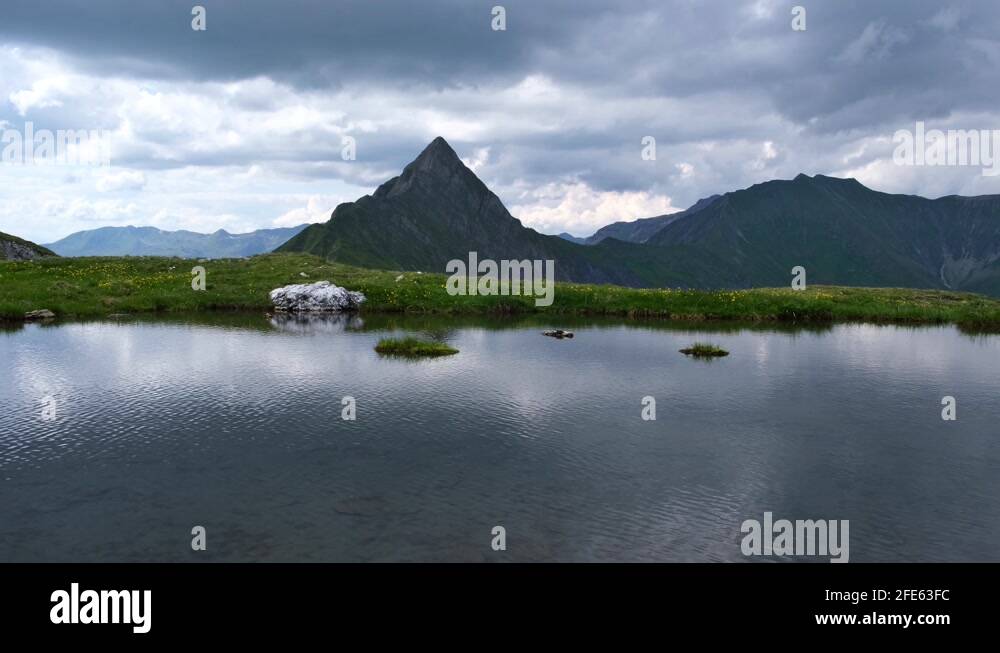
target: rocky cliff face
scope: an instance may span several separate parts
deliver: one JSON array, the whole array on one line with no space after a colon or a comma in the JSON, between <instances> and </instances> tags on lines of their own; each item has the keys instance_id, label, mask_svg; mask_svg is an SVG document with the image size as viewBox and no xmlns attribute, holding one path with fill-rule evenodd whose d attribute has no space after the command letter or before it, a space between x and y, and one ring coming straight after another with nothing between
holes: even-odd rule
<instances>
[{"instance_id":1,"label":"rocky cliff face","mask_svg":"<svg viewBox=\"0 0 1000 653\"><path fill-rule=\"evenodd\" d=\"M25 240L0 232L0 260L11 260L18 261L31 260L47 256L56 256L53 252L45 248Z\"/></svg>"}]
</instances>

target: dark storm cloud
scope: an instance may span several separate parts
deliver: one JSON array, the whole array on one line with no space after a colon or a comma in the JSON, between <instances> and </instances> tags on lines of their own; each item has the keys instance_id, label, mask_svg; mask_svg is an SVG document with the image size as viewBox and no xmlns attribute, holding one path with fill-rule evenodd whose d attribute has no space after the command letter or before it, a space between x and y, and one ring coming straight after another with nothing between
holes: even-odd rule
<instances>
[{"instance_id":1,"label":"dark storm cloud","mask_svg":"<svg viewBox=\"0 0 1000 653\"><path fill-rule=\"evenodd\" d=\"M598 20L615 6L588 1L504 2L511 15L505 38L491 38L491 3L463 0L424 2L393 0L358 0L334 1L278 0L124 2L113 0L39 2L11 0L4 2L4 19L0 24L0 36L8 41L53 47L76 56L94 68L112 74L205 80L231 80L264 75L303 87L331 87L358 79L435 86L482 81L531 69L540 50L563 47L572 40L580 22ZM191 31L192 6L205 6L209 28L204 34Z\"/></svg>"},{"instance_id":2,"label":"dark storm cloud","mask_svg":"<svg viewBox=\"0 0 1000 653\"><path fill-rule=\"evenodd\" d=\"M987 124L960 124L965 128L991 129L997 110L996 70L1000 67L1000 3L993 0L946 2L927 0L442 0L230 1L4 0L0 24L0 44L53 49L74 70L102 78L174 84L196 97L215 92L198 84L270 79L281 89L246 84L224 91L216 103L235 114L271 114L324 97L336 98L345 119L325 132L310 123L278 145L246 137L242 146L193 148L176 129L158 132L155 118L132 125L142 142L122 153L120 164L150 170L187 166L234 166L271 163L285 173L319 180L327 175L369 187L416 156L438 126L463 157L490 147L484 179L499 190L537 186L562 179L582 181L595 191L649 192L673 197L677 205L772 177L860 168L892 151L882 140L917 120L984 119ZM99 98L89 107L34 104L28 117L73 123L71 110L101 112ZM337 160L343 129L359 138L359 160L353 167ZM641 138L655 135L661 153L653 164L638 158ZM195 3L207 8L208 32L193 32L190 24ZM507 31L489 29L494 4L507 8ZM797 4L807 8L807 31L791 30L792 10ZM10 98L0 98L0 121L24 117ZM961 193L965 183L957 176L933 190ZM440 114L440 119L405 119L421 107ZM920 193L916 176L892 188ZM86 117L85 125L115 118L121 113L110 109L103 117ZM375 126L364 130L349 126L368 120Z\"/></svg>"},{"instance_id":3,"label":"dark storm cloud","mask_svg":"<svg viewBox=\"0 0 1000 653\"><path fill-rule=\"evenodd\" d=\"M437 87L486 84L540 72L562 81L618 90L624 102L637 95L685 96L723 88L768 94L783 115L800 123L819 117L818 129L840 129L861 125L888 112L907 114L993 106L1000 5L991 1L944 3L927 0L861 0L777 2L690 1L496 0L451 0L241 1L202 0L208 12L208 33L200 34L190 30L192 1L145 2L5 0L0 35L5 42L43 45L69 53L88 69L102 74L200 80L234 80L262 75L304 88L331 87L358 82ZM798 3L808 10L809 29L804 34L790 31L790 8ZM495 3L507 8L508 30L501 35L489 30L490 10ZM752 19L755 5L766 18Z\"/></svg>"}]
</instances>

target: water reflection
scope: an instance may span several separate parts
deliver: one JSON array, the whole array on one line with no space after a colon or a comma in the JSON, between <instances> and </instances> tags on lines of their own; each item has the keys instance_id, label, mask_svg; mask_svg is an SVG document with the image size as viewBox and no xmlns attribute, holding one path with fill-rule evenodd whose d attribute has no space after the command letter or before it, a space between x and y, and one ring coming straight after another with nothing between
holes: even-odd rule
<instances>
[{"instance_id":1,"label":"water reflection","mask_svg":"<svg viewBox=\"0 0 1000 653\"><path fill-rule=\"evenodd\" d=\"M276 329L285 333L306 334L338 334L348 330L363 330L365 321L356 313L334 313L294 314L280 313L269 317L269 324Z\"/></svg>"},{"instance_id":2,"label":"water reflection","mask_svg":"<svg viewBox=\"0 0 1000 653\"><path fill-rule=\"evenodd\" d=\"M5 330L0 343L6 374L0 377L0 560L189 560L191 525L206 524L212 542L205 560L493 560L490 531L498 523L508 528L509 560L740 561L739 523L769 510L781 518L851 519L851 560L997 560L1000 529L1000 452L995 445L1000 337L964 335L952 327L907 328L867 325L728 324L535 317L505 318L352 315L270 318L262 314L141 316ZM380 358L372 347L389 332L441 338L461 353L415 364ZM710 340L732 353L705 366L677 352L697 340ZM959 421L940 420L940 398L957 396ZM559 341L540 335L549 327L574 330L575 339ZM39 419L45 396L55 398L58 420ZM642 420L643 397L657 399L657 421ZM340 419L345 395L357 400L357 420Z\"/></svg>"}]
</instances>

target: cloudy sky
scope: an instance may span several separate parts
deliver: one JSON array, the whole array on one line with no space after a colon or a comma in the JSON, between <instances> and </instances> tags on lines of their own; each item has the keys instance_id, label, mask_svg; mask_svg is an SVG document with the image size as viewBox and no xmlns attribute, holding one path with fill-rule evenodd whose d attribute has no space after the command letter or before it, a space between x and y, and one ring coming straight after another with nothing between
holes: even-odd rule
<instances>
[{"instance_id":1,"label":"cloudy sky","mask_svg":"<svg viewBox=\"0 0 1000 653\"><path fill-rule=\"evenodd\" d=\"M444 137L522 222L543 232L588 234L606 223L678 211L705 196L803 172L855 177L875 189L928 195L1000 193L1000 180L971 167L905 167L892 164L893 134L924 120L930 128L1000 130L1000 4L993 0L605 0L314 0L205 0L207 30L193 31L191 1L4 0L0 28L0 127L9 130L103 129L111 133L111 168L0 164L0 230L47 243L81 229L130 224L209 232L223 227L233 232L325 220L335 205L364 195L395 174L438 134ZM499 3L506 9L506 31L493 31L491 9ZM341 160L343 136L356 138L357 160ZM806 8L806 31L792 30L793 6ZM656 161L642 159L642 138L656 137Z\"/></svg>"}]
</instances>

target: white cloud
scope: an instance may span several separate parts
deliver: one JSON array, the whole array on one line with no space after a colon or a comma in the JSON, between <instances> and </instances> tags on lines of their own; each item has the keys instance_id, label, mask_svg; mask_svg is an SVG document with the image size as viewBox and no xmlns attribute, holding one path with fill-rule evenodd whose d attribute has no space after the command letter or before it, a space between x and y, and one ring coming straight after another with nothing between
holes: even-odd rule
<instances>
[{"instance_id":1,"label":"white cloud","mask_svg":"<svg viewBox=\"0 0 1000 653\"><path fill-rule=\"evenodd\" d=\"M124 190L140 190L145 187L146 181L145 175L139 171L123 170L125 171L108 172L99 177L95 185L97 191L102 193L119 191Z\"/></svg>"},{"instance_id":2,"label":"white cloud","mask_svg":"<svg viewBox=\"0 0 1000 653\"><path fill-rule=\"evenodd\" d=\"M292 209L286 212L272 222L273 227L291 227L309 223L322 223L328 221L333 210L341 201L323 197L316 195L309 198L305 206Z\"/></svg>"},{"instance_id":3,"label":"white cloud","mask_svg":"<svg viewBox=\"0 0 1000 653\"><path fill-rule=\"evenodd\" d=\"M474 172L478 172L489 160L490 151L490 147L484 147L475 149L472 157L461 158L462 162Z\"/></svg>"},{"instance_id":4,"label":"white cloud","mask_svg":"<svg viewBox=\"0 0 1000 653\"><path fill-rule=\"evenodd\" d=\"M759 156L752 162L751 167L755 170L763 170L772 163L771 162L778 158L778 152L773 142L771 141L767 141L762 144Z\"/></svg>"},{"instance_id":5,"label":"white cloud","mask_svg":"<svg viewBox=\"0 0 1000 653\"><path fill-rule=\"evenodd\" d=\"M570 183L553 183L525 193L511 209L511 213L526 225L544 233L553 233L567 231L576 235L590 235L599 228L612 222L666 214L681 210L672 205L669 197L654 195L644 191L636 192L595 191L582 182Z\"/></svg>"}]
</instances>

